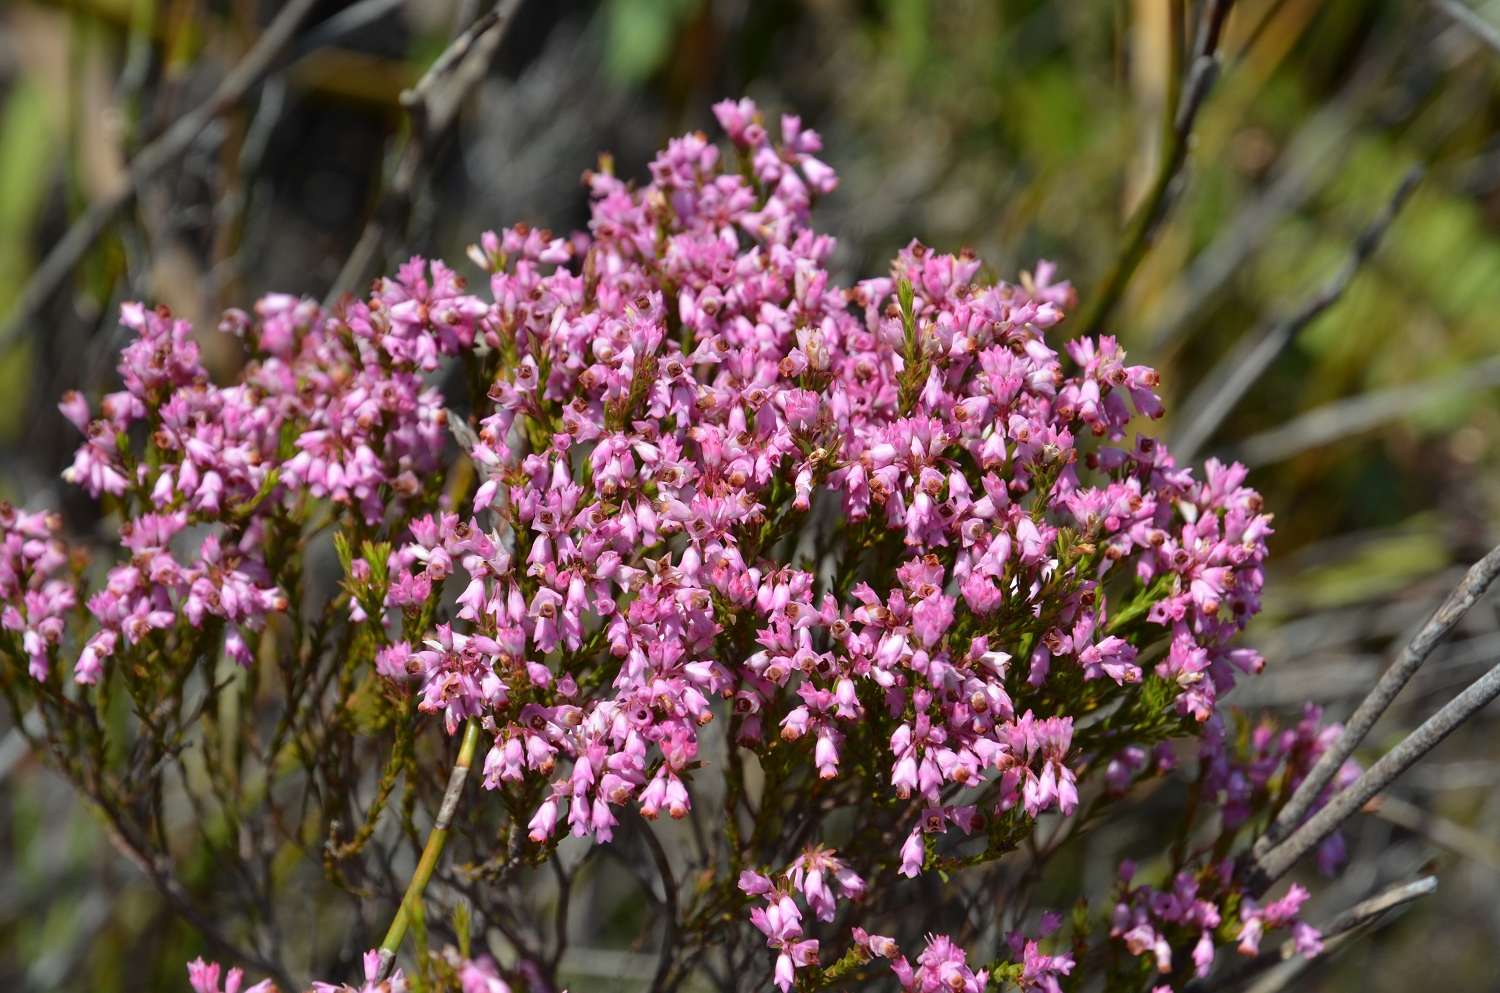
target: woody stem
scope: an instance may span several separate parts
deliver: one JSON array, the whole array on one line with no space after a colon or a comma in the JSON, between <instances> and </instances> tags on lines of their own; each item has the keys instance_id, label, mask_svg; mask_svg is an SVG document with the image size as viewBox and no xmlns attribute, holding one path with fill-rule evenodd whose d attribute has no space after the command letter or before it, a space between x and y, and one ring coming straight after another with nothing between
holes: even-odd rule
<instances>
[{"instance_id":1,"label":"woody stem","mask_svg":"<svg viewBox=\"0 0 1500 993\"><path fill-rule=\"evenodd\" d=\"M403 941L413 915L419 912L423 893L441 855L452 819L461 796L480 736L480 722L472 716L467 722L458 757L452 770L439 812L416 869L394 919L380 948L380 966L376 981L383 981L390 973L400 946Z\"/></svg>"}]
</instances>

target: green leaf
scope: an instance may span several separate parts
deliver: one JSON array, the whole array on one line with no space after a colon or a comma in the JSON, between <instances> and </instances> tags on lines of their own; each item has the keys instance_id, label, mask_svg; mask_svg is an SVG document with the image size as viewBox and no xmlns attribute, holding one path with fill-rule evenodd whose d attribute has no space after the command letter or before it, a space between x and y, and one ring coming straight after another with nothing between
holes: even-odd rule
<instances>
[{"instance_id":1,"label":"green leaf","mask_svg":"<svg viewBox=\"0 0 1500 993\"><path fill-rule=\"evenodd\" d=\"M452 911L453 926L457 937L460 956L464 959L470 958L472 919L471 911L468 902L463 899L459 899Z\"/></svg>"},{"instance_id":2,"label":"green leaf","mask_svg":"<svg viewBox=\"0 0 1500 993\"><path fill-rule=\"evenodd\" d=\"M280 469L276 468L268 472L257 492L251 499L233 509L234 516L242 519L247 517L255 511L258 507L275 488L279 482Z\"/></svg>"},{"instance_id":3,"label":"green leaf","mask_svg":"<svg viewBox=\"0 0 1500 993\"><path fill-rule=\"evenodd\" d=\"M333 538L337 555L345 576L350 576L353 557L348 538L342 531L336 531Z\"/></svg>"}]
</instances>

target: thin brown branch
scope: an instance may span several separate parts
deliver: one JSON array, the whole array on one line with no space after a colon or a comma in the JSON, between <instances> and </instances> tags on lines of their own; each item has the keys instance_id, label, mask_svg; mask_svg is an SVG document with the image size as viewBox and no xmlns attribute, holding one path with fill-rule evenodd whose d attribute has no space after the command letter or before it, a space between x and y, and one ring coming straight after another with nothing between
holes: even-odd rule
<instances>
[{"instance_id":1,"label":"thin brown branch","mask_svg":"<svg viewBox=\"0 0 1500 993\"><path fill-rule=\"evenodd\" d=\"M502 0L497 8L480 18L450 44L411 90L401 93L401 103L408 113L411 127L391 179L354 248L326 296L325 306L362 286L386 248L388 240L404 227L419 176L458 116L458 112L475 86L483 79L523 0Z\"/></svg>"},{"instance_id":2,"label":"thin brown branch","mask_svg":"<svg viewBox=\"0 0 1500 993\"><path fill-rule=\"evenodd\" d=\"M1496 666L1408 736L1279 845L1271 849L1255 863L1250 872L1247 887L1252 894L1259 895L1334 832L1344 822L1469 718L1500 695L1500 666Z\"/></svg>"},{"instance_id":3,"label":"thin brown branch","mask_svg":"<svg viewBox=\"0 0 1500 993\"><path fill-rule=\"evenodd\" d=\"M124 180L114 192L94 202L47 255L24 288L8 321L0 329L0 351L10 346L60 288L89 248L118 214L133 200L142 187L188 150L213 120L231 111L269 71L292 39L295 31L316 6L317 0L290 0L240 61L229 73L208 100L178 120L133 159Z\"/></svg>"},{"instance_id":4,"label":"thin brown branch","mask_svg":"<svg viewBox=\"0 0 1500 993\"><path fill-rule=\"evenodd\" d=\"M1183 404L1180 429L1174 432L1169 447L1180 464L1191 461L1260 376L1306 326L1338 301L1361 266L1374 253L1389 226L1424 173L1421 165L1411 167L1387 203L1357 238L1344 264L1288 317L1268 329L1246 334L1220 361Z\"/></svg>"},{"instance_id":5,"label":"thin brown branch","mask_svg":"<svg viewBox=\"0 0 1500 993\"><path fill-rule=\"evenodd\" d=\"M1253 858L1261 859L1305 818L1317 799L1349 756L1441 641L1447 637L1500 574L1500 546L1496 546L1470 570L1412 639L1347 721L1338 739L1319 759L1251 851Z\"/></svg>"},{"instance_id":6,"label":"thin brown branch","mask_svg":"<svg viewBox=\"0 0 1500 993\"><path fill-rule=\"evenodd\" d=\"M206 942L220 954L266 974L286 990L298 988L282 965L240 947L225 937L193 902L174 875L167 859L163 857L153 858L131 839L118 814L86 793L81 788L77 791L84 797L115 849L139 869L168 902L174 911L203 936Z\"/></svg>"}]
</instances>

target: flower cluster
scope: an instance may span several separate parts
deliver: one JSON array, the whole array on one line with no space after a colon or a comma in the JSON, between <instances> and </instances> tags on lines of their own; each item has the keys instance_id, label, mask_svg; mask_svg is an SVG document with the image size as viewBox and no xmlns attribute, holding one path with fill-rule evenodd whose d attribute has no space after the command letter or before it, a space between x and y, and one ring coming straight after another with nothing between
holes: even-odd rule
<instances>
[{"instance_id":1,"label":"flower cluster","mask_svg":"<svg viewBox=\"0 0 1500 993\"><path fill-rule=\"evenodd\" d=\"M1187 872L1179 873L1168 889L1129 885L1137 867L1127 860L1120 868L1122 891L1111 916L1109 936L1122 942L1133 956L1151 956L1158 971L1164 975L1173 971L1173 944L1192 944L1191 958L1197 977L1207 976L1215 958L1214 934L1227 917L1219 901L1204 898L1200 893L1206 882L1214 891L1229 893L1232 863L1225 859L1207 879ZM1249 957L1258 953L1260 941L1265 931L1289 927L1297 952L1309 958L1322 951L1319 931L1294 916L1309 894L1295 883L1283 897L1262 907L1250 896L1237 897L1238 932L1229 931L1238 941L1238 952Z\"/></svg>"},{"instance_id":2,"label":"flower cluster","mask_svg":"<svg viewBox=\"0 0 1500 993\"><path fill-rule=\"evenodd\" d=\"M461 993L510 993L511 988L500 975L497 965L491 956L482 954L472 959L461 958L459 953L450 947L445 952L446 963ZM399 968L387 978L379 979L381 952L377 949L366 952L363 957L364 983L358 986L314 982L309 993L407 993L413 987ZM206 963L201 958L188 965L189 981L195 993L276 993L277 987L268 979L241 990L243 974L237 967L228 971L223 991L219 989L220 964Z\"/></svg>"},{"instance_id":3,"label":"flower cluster","mask_svg":"<svg viewBox=\"0 0 1500 993\"><path fill-rule=\"evenodd\" d=\"M1031 993L1062 993L1059 977L1067 977L1076 964L1071 955L1063 954L1052 955L1041 953L1037 939L1026 937L1021 931L1009 932L1006 937L1020 970L1012 969L1012 977L1021 990ZM1045 938L1061 926L1062 915L1054 911L1043 912L1036 938Z\"/></svg>"},{"instance_id":4,"label":"flower cluster","mask_svg":"<svg viewBox=\"0 0 1500 993\"><path fill-rule=\"evenodd\" d=\"M1289 927L1296 952L1306 957L1315 956L1323 950L1320 931L1293 916L1309 896L1308 892L1294 883L1283 897L1263 907L1250 897L1242 901L1239 915L1242 921L1238 949L1244 955L1258 954L1261 937L1268 930Z\"/></svg>"},{"instance_id":5,"label":"flower cluster","mask_svg":"<svg viewBox=\"0 0 1500 993\"><path fill-rule=\"evenodd\" d=\"M91 684L122 641L134 646L151 631L174 627L181 619L199 629L207 616L225 621L225 652L245 665L251 660L243 631L263 628L267 615L287 609L287 599L274 585L264 559L267 521L310 496L355 506L367 522L400 518L401 503L422 491L419 474L436 470L444 442L445 417L438 392L423 385L421 373L435 368L439 350L454 351L466 336L462 302L451 301L456 277L436 262L430 287L421 265L405 267L398 281L385 280L370 303L352 303L338 319L297 298L273 295L259 302L256 322L242 312L227 312L222 328L239 334L253 351L241 383L222 388L210 383L188 323L132 303L122 306L121 322L137 336L123 351L118 368L126 389L104 396L98 419L90 420L89 404L72 392L59 407L87 436L65 476L95 496L110 494L130 509L120 540L132 559L111 571L106 586L88 601L99 627L74 666L77 681ZM196 549L181 548L197 561L188 566L169 543L192 524L208 526ZM423 331L401 315L414 299L429 302ZM132 449L131 428L144 422L145 450Z\"/></svg>"},{"instance_id":6,"label":"flower cluster","mask_svg":"<svg viewBox=\"0 0 1500 993\"><path fill-rule=\"evenodd\" d=\"M206 963L201 957L188 965L189 982L195 993L221 993L219 985L221 966L217 963ZM240 968L231 968L227 973L222 993L275 993L275 987L270 980L263 980L242 990L243 972Z\"/></svg>"},{"instance_id":7,"label":"flower cluster","mask_svg":"<svg viewBox=\"0 0 1500 993\"><path fill-rule=\"evenodd\" d=\"M896 959L891 966L904 990L910 993L936 993L940 990L950 993L983 993L989 977L987 970L972 971L966 964L966 952L945 936L929 936L927 946L918 957L915 969L904 956ZM1037 974L1051 971L1051 963L1038 965L1035 954L1035 943L1032 943L1032 964L1038 966Z\"/></svg>"},{"instance_id":8,"label":"flower cluster","mask_svg":"<svg viewBox=\"0 0 1500 993\"><path fill-rule=\"evenodd\" d=\"M273 553L325 506L338 523L348 622L379 676L454 733L473 720L488 734L483 783L525 814L530 842L545 852L565 823L573 834L607 842L626 804L650 819L689 814L702 725L727 720L729 739L761 756L795 756L830 790L857 776L896 811L899 852L860 852L913 878L934 867L949 825L988 841L996 858L1044 812L1074 813L1081 777L1099 767L1109 792L1122 793L1153 751L1158 772L1171 767L1166 737L1207 732L1210 789L1234 793L1242 771L1224 750L1217 698L1263 662L1230 641L1258 609L1270 519L1240 466L1209 460L1200 480L1132 422L1161 416L1156 375L1106 337L1048 344L1076 297L1045 261L1015 284L980 281L981 260L908 244L886 275L839 288L826 268L835 243L810 225L814 201L837 187L817 134L786 115L776 142L751 101L714 107L731 144L727 154L700 132L671 141L640 188L614 176L607 160L589 174L590 230L563 238L523 225L484 235L469 255L490 277L486 302L444 264L413 259L362 299L332 308L280 295L223 319L249 353L240 383L211 384L185 322L130 304L121 319L136 336L118 365L125 389L102 398L98 416L75 394L61 408L87 436L67 477L121 508L124 559L86 603L96 624L73 668L80 683L99 680L110 657L164 631L222 633L225 654L248 665L253 638L293 590ZM776 877L752 869L739 878L744 895L766 899L750 916L776 953L775 981L784 990L819 957L793 893L821 923L866 885L843 859L813 847ZM46 578L63 560L33 517L0 518L9 551L6 628L23 632L39 678L75 588ZM906 989L982 991L986 979L946 937L933 937L913 968L884 937L855 934L855 947L891 958ZM1204 901L1180 891L1125 899L1124 941L1158 952L1157 925L1213 930ZM1023 987L1054 992L1073 959L1042 954L1033 940L1018 947ZM432 373L463 371L472 415L452 425ZM478 484L472 496L441 471L450 427ZM1260 744L1264 759L1312 752L1297 735ZM1110 719L1075 725L1083 713L1138 715L1125 737ZM1165 649L1148 671L1138 650L1156 641Z\"/></svg>"},{"instance_id":9,"label":"flower cluster","mask_svg":"<svg viewBox=\"0 0 1500 993\"><path fill-rule=\"evenodd\" d=\"M634 798L648 816L689 807L681 778L714 694L734 694L738 741L759 744L785 686L801 701L778 719L781 739L808 742L819 777L837 778L849 729L877 705L900 721L890 737L892 789L929 807L904 849L906 872L918 871L919 833L980 824L973 812L941 803L944 788L978 785L992 769L1001 783L995 814L1021 802L1027 815L1076 803L1070 716L1016 717L1006 682L1012 653L990 649L1027 613L1044 619L1027 638L1026 684L1040 687L1064 661L1085 681L1140 682L1133 644L1112 632L1099 582L1121 562L1158 591L1149 619L1172 630L1172 649L1156 672L1180 687L1179 710L1203 720L1237 668L1254 671L1259 658L1227 642L1257 608L1267 521L1240 468L1211 463L1200 484L1150 438L1088 456L1108 481L1086 486L1078 477L1074 431L1120 441L1131 410L1158 415L1151 370L1127 364L1113 340L1072 342L1073 376L1043 338L1073 296L1043 265L1025 287L974 285L978 259L935 254L913 242L885 277L837 291L823 266L833 244L806 224L811 197L831 187L831 174L811 157L818 139L789 116L777 147L745 102L717 108L741 166L732 172L701 134L674 140L653 166L653 184L635 191L605 171L587 177L594 197L592 233L565 240L522 227L485 237L472 254L491 270L492 309L475 319L475 342L504 355L471 455L485 474L468 524L450 515L393 560L388 606L412 604L458 560L470 576L458 616L484 631L486 648L420 653L410 668L441 684L423 703L450 716L496 712L487 785L551 771L561 756L574 763L530 824L534 841L547 840L567 803L573 832L607 838L615 819L607 807ZM857 582L846 600L821 595L814 573L761 558L788 514L806 510L819 489L834 495L851 527L897 534L905 559L885 591ZM574 701L561 694L501 721L499 681L473 675L509 665L540 689L552 681L541 656L579 653L595 624L620 667L610 695ZM755 653L733 670L717 647L730 618L754 618Z\"/></svg>"},{"instance_id":10,"label":"flower cluster","mask_svg":"<svg viewBox=\"0 0 1500 993\"><path fill-rule=\"evenodd\" d=\"M365 983L359 986L330 984L322 982L314 982L313 989L308 993L408 993L410 986L401 969L395 970L388 979L380 979L381 954L379 950L370 950L363 955L363 963ZM466 987L465 993L471 993Z\"/></svg>"},{"instance_id":11,"label":"flower cluster","mask_svg":"<svg viewBox=\"0 0 1500 993\"><path fill-rule=\"evenodd\" d=\"M70 582L53 576L69 560L65 546L55 535L62 524L56 514L20 512L8 503L0 503L0 541L3 545L0 561L0 594L5 605L0 611L0 626L20 636L22 649L29 660L29 673L38 680L47 678L52 650L61 642L66 625L66 614L78 604L76 590Z\"/></svg>"},{"instance_id":12,"label":"flower cluster","mask_svg":"<svg viewBox=\"0 0 1500 993\"><path fill-rule=\"evenodd\" d=\"M1120 868L1123 891L1111 917L1110 937L1122 940L1133 956L1153 955L1158 972L1165 974L1173 971L1173 954L1168 929L1180 929L1196 936L1191 955L1198 976L1206 976L1214 959L1213 931L1221 925L1221 910L1216 902L1198 897L1201 881L1190 873L1179 873L1168 890L1156 890L1148 886L1128 888L1137 867L1127 860Z\"/></svg>"},{"instance_id":13,"label":"flower cluster","mask_svg":"<svg viewBox=\"0 0 1500 993\"><path fill-rule=\"evenodd\" d=\"M1253 725L1239 721L1227 729L1222 715L1216 715L1205 725L1200 754L1205 767L1203 794L1216 800L1223 811L1225 829L1233 830L1244 824L1275 795L1290 797L1322 754L1336 741L1342 731L1342 723L1321 725L1322 708L1308 702L1297 726L1280 730L1273 718L1265 717ZM1333 875L1348 857L1343 832L1333 832L1319 847L1315 856L1321 874ZM1304 820L1314 815L1336 794L1358 778L1362 770L1356 759L1346 759L1327 788L1315 799Z\"/></svg>"},{"instance_id":14,"label":"flower cluster","mask_svg":"<svg viewBox=\"0 0 1500 993\"><path fill-rule=\"evenodd\" d=\"M1025 645L1025 686L1043 687L1060 664L1085 682L1139 683L1135 646L1113 630L1100 582L1123 567L1154 592L1148 619L1171 630L1171 648L1155 673L1179 686L1179 711L1205 721L1236 668L1253 672L1259 658L1227 642L1257 608L1267 520L1239 468L1210 463L1200 484L1149 437L1087 454L1103 483L1080 479L1075 432L1122 441L1131 411L1159 415L1152 370L1128 364L1111 338L1070 342L1071 375L1043 337L1073 298L1045 264L1021 286L975 284L977 258L936 254L913 242L885 276L839 291L823 268L833 242L807 225L812 198L834 186L814 133L787 116L777 146L745 101L716 109L737 150L737 172L701 134L674 140L653 165L653 184L635 191L605 171L587 177L594 197L592 234L562 239L521 227L485 237L474 253L491 271L491 305L467 294L447 267L414 261L335 314L283 296L225 319L254 352L241 385L210 385L184 322L128 305L122 319L138 336L120 360L125 390L105 398L98 421L75 396L62 405L87 433L69 478L145 507L121 531L132 558L89 603L100 625L75 668L89 682L116 646L177 622L224 618L228 654L248 662L243 634L286 603L263 566L263 522L302 493L351 505L370 523L396 519L440 454L445 411L420 374L470 347L501 356L470 455L483 474L470 522L451 512L409 521L408 540L382 563L351 562L355 583L383 565L384 590L351 606L355 623L428 603L459 564L469 576L456 615L473 633L441 626L423 651L383 652L384 672L422 679L423 710L443 713L451 733L466 716L493 718L488 786L573 763L532 821L533 840L546 841L567 802L574 832L607 838L620 802L681 816L691 802L682 781L713 694L733 694L741 744L760 743L784 686L801 700L777 721L785 741L809 741L819 776L838 777L847 729L878 705L893 717L891 789L929 808L905 847L905 871L917 872L918 833L979 826L976 812L942 803L941 793L998 776L997 816L1020 802L1028 816L1077 803L1069 715L1014 715L1008 646ZM815 593L815 573L765 558L770 543L821 489L833 496L867 545L894 533L904 556L888 588L857 582L846 599ZM620 667L611 693L571 703L544 658L578 655L597 630ZM731 670L718 647L734 617L760 649ZM168 546L186 526L213 523L190 568ZM508 668L545 694L511 714ZM151 458L132 457L128 429L143 419L151 430Z\"/></svg>"},{"instance_id":15,"label":"flower cluster","mask_svg":"<svg viewBox=\"0 0 1500 993\"><path fill-rule=\"evenodd\" d=\"M737 885L747 896L764 898L766 906L752 908L750 920L766 937L768 947L778 951L773 980L785 993L794 982L796 967L818 965L819 940L803 938L802 912L793 897L796 892L804 897L808 911L821 922L832 922L836 915L836 900L832 887L836 882L840 896L847 900L859 900L865 893L865 882L834 855L834 851L815 846L793 861L784 872L773 878L748 870L741 873ZM876 949L875 954L885 954L895 946L890 939L860 931L856 939L862 947Z\"/></svg>"},{"instance_id":16,"label":"flower cluster","mask_svg":"<svg viewBox=\"0 0 1500 993\"><path fill-rule=\"evenodd\" d=\"M1059 977L1068 976L1076 964L1072 957L1064 954L1050 955L1041 953L1036 940L1027 940L1020 952L1022 969L1015 979L1020 988L1028 993L1062 993Z\"/></svg>"}]
</instances>

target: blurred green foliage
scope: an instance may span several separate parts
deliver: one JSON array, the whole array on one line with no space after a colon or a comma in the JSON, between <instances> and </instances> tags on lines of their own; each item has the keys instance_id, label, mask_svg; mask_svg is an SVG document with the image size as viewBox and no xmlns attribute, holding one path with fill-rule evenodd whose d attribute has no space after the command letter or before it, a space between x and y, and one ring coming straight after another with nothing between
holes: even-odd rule
<instances>
[{"instance_id":1,"label":"blurred green foliage","mask_svg":"<svg viewBox=\"0 0 1500 993\"><path fill-rule=\"evenodd\" d=\"M601 12L607 22L608 38L608 63L610 71L624 85L637 84L659 69L671 52L673 40L681 25L700 6L700 0L606 0Z\"/></svg>"}]
</instances>

